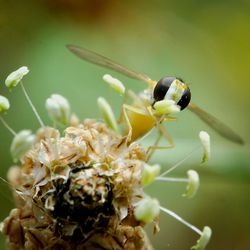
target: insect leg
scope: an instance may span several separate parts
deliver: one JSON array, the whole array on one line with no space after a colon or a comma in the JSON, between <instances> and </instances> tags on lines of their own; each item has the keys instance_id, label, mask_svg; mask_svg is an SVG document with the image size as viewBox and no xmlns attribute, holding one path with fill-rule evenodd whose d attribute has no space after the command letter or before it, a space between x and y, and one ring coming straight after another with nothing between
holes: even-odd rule
<instances>
[{"instance_id":1,"label":"insect leg","mask_svg":"<svg viewBox=\"0 0 250 250\"><path fill-rule=\"evenodd\" d=\"M127 104L123 104L122 107L122 115L125 119L125 122L128 128L127 139L126 141L129 142L131 141L132 135L132 127L130 119L129 121L128 111L138 114L143 115L148 115L148 113L144 110L140 108L135 107Z\"/></svg>"},{"instance_id":2,"label":"insect leg","mask_svg":"<svg viewBox=\"0 0 250 250\"><path fill-rule=\"evenodd\" d=\"M142 104L143 107L143 105L141 100L132 90L128 90L127 92L126 90L123 101L123 105L125 104L127 105L129 97L130 98L132 99L134 103L138 103ZM117 122L120 123L122 123L123 114L123 110L122 110L119 116L119 118ZM134 112L138 113L138 112L138 108L136 112L135 110ZM131 106L133 109L134 110L134 107ZM142 114L146 115L146 113L144 113ZM140 115L141 113L142 112L139 112Z\"/></svg>"},{"instance_id":3,"label":"insect leg","mask_svg":"<svg viewBox=\"0 0 250 250\"><path fill-rule=\"evenodd\" d=\"M165 127L161 124L157 123L157 127L159 134L153 145L148 147L147 152L147 161L149 161L153 154L155 150L164 149L170 149L175 147L175 146L174 142L172 138L169 134ZM162 137L163 137L168 141L169 145L163 146L158 146L159 143Z\"/></svg>"}]
</instances>

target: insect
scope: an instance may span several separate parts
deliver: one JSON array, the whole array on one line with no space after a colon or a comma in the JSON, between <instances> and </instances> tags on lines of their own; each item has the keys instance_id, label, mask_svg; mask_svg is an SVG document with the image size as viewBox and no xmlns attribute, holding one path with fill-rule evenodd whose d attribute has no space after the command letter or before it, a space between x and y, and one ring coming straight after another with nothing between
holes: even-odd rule
<instances>
[{"instance_id":1,"label":"insect","mask_svg":"<svg viewBox=\"0 0 250 250\"><path fill-rule=\"evenodd\" d=\"M218 133L225 138L235 143L244 144L244 142L241 137L225 124L220 121L215 117L204 110L195 104L190 102L191 98L191 93L189 88L185 82L180 78L167 76L162 78L158 81L155 81L151 79L146 75L137 72L121 65L106 57L81 47L73 45L67 45L67 48L75 55L82 59L92 63L115 71L134 79L144 81L148 86L143 92L136 94L132 91L128 89L127 94L133 101L132 106L124 102L122 109L127 125L127 133L130 140L134 141L145 135L155 127L160 131L159 136L151 149L173 147L174 145L173 141L165 128L162 124L164 120L175 120L172 116L166 113L157 112L156 107L162 101L169 99L175 100L176 105L178 106L181 111L187 108L194 113ZM157 147L159 141L162 136L168 140L169 145L165 147Z\"/></svg>"}]
</instances>

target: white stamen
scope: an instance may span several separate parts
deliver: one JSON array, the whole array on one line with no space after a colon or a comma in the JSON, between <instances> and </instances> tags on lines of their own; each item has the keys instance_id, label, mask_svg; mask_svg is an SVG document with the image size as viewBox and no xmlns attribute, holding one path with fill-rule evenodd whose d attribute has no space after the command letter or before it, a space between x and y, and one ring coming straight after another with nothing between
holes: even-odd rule
<instances>
[{"instance_id":1,"label":"white stamen","mask_svg":"<svg viewBox=\"0 0 250 250\"><path fill-rule=\"evenodd\" d=\"M188 184L186 190L186 192L182 195L185 197L190 198L194 197L197 192L199 188L200 183L199 178L199 176L197 172L193 170L189 170L187 171L188 179Z\"/></svg>"},{"instance_id":2,"label":"white stamen","mask_svg":"<svg viewBox=\"0 0 250 250\"><path fill-rule=\"evenodd\" d=\"M154 104L154 108L158 116L159 115L167 115L178 112L180 111L180 107L178 106L174 100L169 100L163 99L165 100L158 101Z\"/></svg>"},{"instance_id":3,"label":"white stamen","mask_svg":"<svg viewBox=\"0 0 250 250\"><path fill-rule=\"evenodd\" d=\"M200 139L203 147L203 154L202 163L203 163L209 160L211 156L210 139L210 137L208 133L204 131L200 131L199 136Z\"/></svg>"},{"instance_id":4,"label":"white stamen","mask_svg":"<svg viewBox=\"0 0 250 250\"><path fill-rule=\"evenodd\" d=\"M197 228L188 222L186 221L178 215L172 211L166 208L160 206L160 210L166 213L167 214L168 214L177 220L191 229L197 233L197 234L202 235L202 231Z\"/></svg>"},{"instance_id":5,"label":"white stamen","mask_svg":"<svg viewBox=\"0 0 250 250\"><path fill-rule=\"evenodd\" d=\"M153 199L149 197L145 197L147 198L142 199L139 203L135 209L135 213L134 214L136 219L145 223L149 223L153 221L155 218L155 217L159 215L160 209L159 203L157 199Z\"/></svg>"},{"instance_id":6,"label":"white stamen","mask_svg":"<svg viewBox=\"0 0 250 250\"><path fill-rule=\"evenodd\" d=\"M111 88L112 88L121 95L123 95L125 92L125 88L121 81L117 79L112 77L111 75L107 74L106 73L103 77L103 80L108 83Z\"/></svg>"},{"instance_id":7,"label":"white stamen","mask_svg":"<svg viewBox=\"0 0 250 250\"><path fill-rule=\"evenodd\" d=\"M168 177L164 177L158 176L160 177L156 177L155 180L159 181L170 182L188 182L188 179L186 178L180 178Z\"/></svg>"},{"instance_id":8,"label":"white stamen","mask_svg":"<svg viewBox=\"0 0 250 250\"><path fill-rule=\"evenodd\" d=\"M186 86L183 82L182 84L178 79L175 79L171 84L166 94L164 99L168 100L172 100L176 102L174 103L178 103L180 100L186 88Z\"/></svg>"},{"instance_id":9,"label":"white stamen","mask_svg":"<svg viewBox=\"0 0 250 250\"><path fill-rule=\"evenodd\" d=\"M160 177L168 174L174 170L189 158L200 148L200 146L196 148L185 157L174 165L174 166L164 172L160 175Z\"/></svg>"},{"instance_id":10,"label":"white stamen","mask_svg":"<svg viewBox=\"0 0 250 250\"><path fill-rule=\"evenodd\" d=\"M6 112L10 107L10 105L9 100L5 97L1 95L0 96L0 113Z\"/></svg>"},{"instance_id":11,"label":"white stamen","mask_svg":"<svg viewBox=\"0 0 250 250\"><path fill-rule=\"evenodd\" d=\"M55 122L63 125L67 125L69 123L70 115L70 105L67 99L61 95L57 94L52 94L51 97L46 100L46 104L45 105L49 115L51 119Z\"/></svg>"},{"instance_id":12,"label":"white stamen","mask_svg":"<svg viewBox=\"0 0 250 250\"><path fill-rule=\"evenodd\" d=\"M5 81L5 85L11 90L13 87L17 86L17 84L21 81L24 76L28 74L29 70L26 66L22 66L24 67L21 67L15 71L9 74Z\"/></svg>"},{"instance_id":13,"label":"white stamen","mask_svg":"<svg viewBox=\"0 0 250 250\"><path fill-rule=\"evenodd\" d=\"M105 98L101 97L100 96L97 100L98 106L102 116L104 120L109 127L115 131L119 133L119 129L112 109L108 102L107 102Z\"/></svg>"},{"instance_id":14,"label":"white stamen","mask_svg":"<svg viewBox=\"0 0 250 250\"><path fill-rule=\"evenodd\" d=\"M26 91L22 82L20 82L21 87L24 94L30 106L34 113L37 118L38 122L39 122L41 127L44 127L44 124L37 111L31 100L28 95Z\"/></svg>"},{"instance_id":15,"label":"white stamen","mask_svg":"<svg viewBox=\"0 0 250 250\"><path fill-rule=\"evenodd\" d=\"M14 136L16 136L16 132L12 129L4 119L4 118L0 116L0 119L5 128Z\"/></svg>"}]
</instances>

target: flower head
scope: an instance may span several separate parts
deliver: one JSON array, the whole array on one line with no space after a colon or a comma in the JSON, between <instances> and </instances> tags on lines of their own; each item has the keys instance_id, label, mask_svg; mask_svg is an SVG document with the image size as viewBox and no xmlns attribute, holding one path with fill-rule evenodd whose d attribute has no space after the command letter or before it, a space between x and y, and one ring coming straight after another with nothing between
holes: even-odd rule
<instances>
[{"instance_id":1,"label":"flower head","mask_svg":"<svg viewBox=\"0 0 250 250\"><path fill-rule=\"evenodd\" d=\"M161 206L157 199L149 197L145 192L144 187L151 185L157 181L188 182L186 197L193 197L199 186L199 175L193 170L188 170L188 179L169 177L164 177L175 169L191 155L183 159L160 175L160 166L156 164L149 165L148 161L152 145L146 152L137 141L131 141L131 134L135 128L132 126L128 134L120 134L118 124L112 109L108 102L102 97L98 98L97 102L105 123L87 119L81 122L75 114L71 114L70 105L66 98L56 93L46 100L46 108L51 119L56 123L67 126L62 134L55 128L45 126L37 112L21 82L22 89L41 126L34 135L28 130L23 130L18 133L11 129L5 121L1 120L14 136L11 146L11 153L14 159L19 161L19 166L11 167L8 174L9 183L14 192L16 206L5 220L0 225L0 231L6 235L8 247L13 248L32 249L36 248L61 249L96 249L96 248L133 250L138 249L152 249L143 228L147 224L153 222L155 231L159 230L158 220L160 211L165 212L193 230L202 237L197 241L196 249L203 249L207 244L212 231L205 227L203 233L198 229L167 208ZM147 109L154 116L168 115L179 111L180 107L176 104L185 89L185 85L176 80L171 86L167 98L154 104L153 109ZM28 71L27 67L23 67L12 73L6 80L6 85L11 88L17 85ZM120 81L106 74L103 79L113 88L121 94L125 93L125 88ZM204 148L205 156L209 155L209 139L203 131L200 135ZM145 105L150 104L150 92L148 88L142 95L138 95ZM3 97L0 101L0 107L4 111L9 108L8 100ZM124 113L127 125L131 123L129 117ZM75 52L79 53L79 47L73 47ZM153 147L157 148L158 138Z\"/></svg>"},{"instance_id":2,"label":"flower head","mask_svg":"<svg viewBox=\"0 0 250 250\"><path fill-rule=\"evenodd\" d=\"M133 227L123 221L134 221L134 215L133 206L144 197L141 187L141 177L146 156L144 151L136 144L128 146L123 138L110 130L102 123L91 120L85 120L85 122L75 127L68 127L65 131L65 136L61 136L57 129L43 128L39 130L35 137L36 141L35 145L23 155L17 149L27 149L23 146L29 144L27 138L31 138L31 131L22 131L15 139L12 147L16 155L22 155L20 171L15 170L10 179L12 185L17 189L28 195L24 200L17 196L17 208L13 210L4 222L3 232L8 235L11 244L32 244L39 244L33 242L29 236L35 229L37 238L41 247L55 247L57 243L61 246L73 243L86 248L91 247L105 234L110 240L106 248L111 250L111 245L116 244L111 237L124 231L123 238ZM25 241L20 243L15 236L21 233ZM15 228L11 225L17 219L20 226ZM125 245L132 240L127 238L123 245L125 249L130 249ZM24 212L29 213L28 222L26 217L22 218ZM61 237L56 237L56 231ZM39 220L42 213L43 220ZM12 232L6 229L13 228ZM142 230L138 223L138 229Z\"/></svg>"}]
</instances>

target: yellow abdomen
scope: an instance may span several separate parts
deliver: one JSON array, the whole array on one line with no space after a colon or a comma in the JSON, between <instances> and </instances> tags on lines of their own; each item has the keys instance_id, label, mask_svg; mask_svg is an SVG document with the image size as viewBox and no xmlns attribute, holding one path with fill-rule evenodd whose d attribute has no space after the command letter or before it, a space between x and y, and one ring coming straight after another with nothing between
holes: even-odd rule
<instances>
[{"instance_id":1,"label":"yellow abdomen","mask_svg":"<svg viewBox=\"0 0 250 250\"><path fill-rule=\"evenodd\" d=\"M140 114L130 111L128 111L128 117L130 121L132 128L132 140L130 141L134 141L139 138L143 136L148 132L154 127L154 119L152 116L148 115L144 115Z\"/></svg>"}]
</instances>

